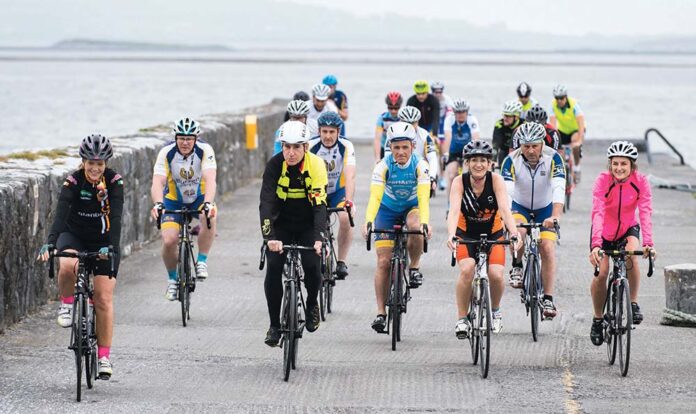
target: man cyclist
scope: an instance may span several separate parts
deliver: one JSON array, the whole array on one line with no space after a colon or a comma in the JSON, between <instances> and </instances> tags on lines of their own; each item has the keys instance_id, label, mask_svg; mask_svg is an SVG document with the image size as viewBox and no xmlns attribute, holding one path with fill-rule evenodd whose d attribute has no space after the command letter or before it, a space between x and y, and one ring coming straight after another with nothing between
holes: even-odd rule
<instances>
[{"instance_id":1,"label":"man cyclist","mask_svg":"<svg viewBox=\"0 0 696 414\"><path fill-rule=\"evenodd\" d=\"M478 250L475 246L462 244L458 245L454 242L455 236L462 239L477 240L482 234L486 234L489 240L502 240L505 227L513 239L519 240L515 221L511 213L505 183L501 176L491 171L493 149L491 145L480 139L466 144L462 150L467 172L456 177L453 181L450 196L450 209L447 220L448 236L448 246L455 254L460 270L456 286L456 298L458 314L458 321L455 328L455 334L460 339L468 338L471 328L468 316L475 267L478 260ZM498 333L502 328L502 314L500 310L500 303L504 289L504 278L505 250L502 245L495 245L490 249L488 270L491 294L492 331Z\"/></svg>"},{"instance_id":2,"label":"man cyclist","mask_svg":"<svg viewBox=\"0 0 696 414\"><path fill-rule=\"evenodd\" d=\"M545 145L560 151L559 137L558 132L552 125L547 122L548 119L546 111L541 105L537 104L531 107L527 113L526 122L535 122L543 125L546 131ZM519 143L514 140L515 136L513 136L513 149L519 148Z\"/></svg>"},{"instance_id":3,"label":"man cyclist","mask_svg":"<svg viewBox=\"0 0 696 414\"><path fill-rule=\"evenodd\" d=\"M496 122L492 137L492 145L497 154L494 158L497 167L500 167L504 159L512 149L512 140L515 129L522 123L520 116L522 108L522 104L516 100L505 102L502 113L503 117Z\"/></svg>"},{"instance_id":4,"label":"man cyclist","mask_svg":"<svg viewBox=\"0 0 696 414\"><path fill-rule=\"evenodd\" d=\"M458 173L458 168L463 162L463 149L470 141L480 139L480 133L478 121L473 115L469 115L470 106L468 102L462 99L455 99L453 106L453 114L449 115L445 121L444 125L445 135L445 144L444 146L447 150L446 154L448 155L445 168L445 176L449 195L452 181Z\"/></svg>"},{"instance_id":5,"label":"man cyclist","mask_svg":"<svg viewBox=\"0 0 696 414\"><path fill-rule=\"evenodd\" d=\"M336 76L330 74L323 77L322 83L330 87L330 94L329 96L335 104L337 108L337 111L341 118L344 122L348 120L348 102L346 94L342 91L337 89L337 85L338 81ZM341 128L340 135L345 136L346 135L345 128L345 122Z\"/></svg>"},{"instance_id":6,"label":"man cyclist","mask_svg":"<svg viewBox=\"0 0 696 414\"><path fill-rule=\"evenodd\" d=\"M515 133L515 138L520 144L520 148L509 154L505 159L501 167L501 174L505 181L508 192L512 200L513 215L518 223L528 223L533 212L535 222L542 223L540 250L542 264L542 279L544 295L542 304L544 318L549 320L556 316L556 309L553 299L554 284L556 268L555 247L557 236L553 224L559 222L565 199L565 169L563 161L558 152L544 145L546 131L542 125L534 122L521 124ZM522 246L520 248L510 273L510 285L515 288L522 288ZM524 241L527 229L519 229Z\"/></svg>"},{"instance_id":7,"label":"man cyclist","mask_svg":"<svg viewBox=\"0 0 696 414\"><path fill-rule=\"evenodd\" d=\"M151 214L156 221L161 214L162 256L168 276L166 298L171 301L178 300L177 274L179 226L184 225L183 216L176 214L162 214L162 209L177 210L187 207L192 210L199 210L210 219L211 228L201 225L198 241L199 250L196 262L196 278L201 282L208 277L207 258L215 238L217 208L215 204L216 186L216 161L213 148L207 143L199 140L200 128L198 122L188 117L179 120L174 127L175 140L161 148L154 166L151 190L151 197L154 203Z\"/></svg>"},{"instance_id":8,"label":"man cyclist","mask_svg":"<svg viewBox=\"0 0 696 414\"><path fill-rule=\"evenodd\" d=\"M353 214L353 199L355 191L356 161L353 143L338 134L343 122L338 113L328 112L321 115L318 120L320 136L309 141L309 151L323 159L326 165L328 177L327 198L327 207L334 208L348 206ZM336 271L336 275L339 280L345 279L348 275L346 260L353 236L347 211L337 212L339 221L338 244L338 253Z\"/></svg>"},{"instance_id":9,"label":"man cyclist","mask_svg":"<svg viewBox=\"0 0 696 414\"><path fill-rule=\"evenodd\" d=\"M390 125L399 121L398 113L401 108L403 101L401 93L397 91L391 91L386 96L385 101L388 110L380 115L377 119L373 146L375 158L375 162L379 162L384 157L384 153L386 140L386 133Z\"/></svg>"},{"instance_id":10,"label":"man cyclist","mask_svg":"<svg viewBox=\"0 0 696 414\"><path fill-rule=\"evenodd\" d=\"M317 120L307 118L309 111L309 105L306 101L300 100L293 100L288 103L286 112L289 116L289 120L299 121L308 125L308 129L311 136L315 136L320 132L317 124ZM278 138L280 131L280 127L275 134L274 150L273 153L274 155L282 151L282 144ZM313 130L316 135L311 135Z\"/></svg>"},{"instance_id":11,"label":"man cyclist","mask_svg":"<svg viewBox=\"0 0 696 414\"><path fill-rule=\"evenodd\" d=\"M122 177L113 170L107 167L107 162L114 153L109 139L94 133L83 140L78 151L82 161L79 168L66 177L60 192L53 222L46 243L42 246L37 259L47 261L50 257L50 250L54 249L60 252L97 251L106 255L109 251L108 246L112 245L114 250L112 274L110 260L97 260L90 265L93 273L94 294L93 298L96 316L98 373L100 379L109 379L112 374L112 365L110 361L110 350L113 334L113 296L119 265L119 253L124 194ZM61 300L57 322L60 327L67 328L72 326L73 316L74 289L77 277L76 272L79 260L75 258L60 258L58 283Z\"/></svg>"},{"instance_id":12,"label":"man cyclist","mask_svg":"<svg viewBox=\"0 0 696 414\"><path fill-rule=\"evenodd\" d=\"M293 100L309 101L310 99L309 95L306 92L302 91L297 91L293 96L292 100L295 101ZM283 122L290 120L290 116L289 111L286 110L286 113L285 113Z\"/></svg>"},{"instance_id":13,"label":"man cyclist","mask_svg":"<svg viewBox=\"0 0 696 414\"><path fill-rule=\"evenodd\" d=\"M580 160L582 156L582 145L584 140L586 129L584 113L578 103L574 98L568 97L567 89L565 85L558 85L553 88L554 99L552 102L552 111L550 123L556 127L559 132L561 145L572 145L574 164L574 181L577 183L580 179Z\"/></svg>"},{"instance_id":14,"label":"man cyclist","mask_svg":"<svg viewBox=\"0 0 696 414\"><path fill-rule=\"evenodd\" d=\"M444 93L444 83L440 81L435 81L431 83L431 92L438 99L440 108L439 115L439 124L437 136L441 147L444 141L444 122L446 117L452 112L454 103L451 97ZM445 152L446 148L441 148L441 153Z\"/></svg>"},{"instance_id":15,"label":"man cyclist","mask_svg":"<svg viewBox=\"0 0 696 414\"><path fill-rule=\"evenodd\" d=\"M437 174L439 170L439 161L434 141L431 135L424 129L417 125L421 116L420 112L416 107L407 106L400 109L398 115L400 121L410 123L416 131L417 135L414 149L414 153L427 161L429 169L429 174L431 178L431 188L433 192L436 188ZM391 152L389 143L387 140L384 150L386 155Z\"/></svg>"},{"instance_id":16,"label":"man cyclist","mask_svg":"<svg viewBox=\"0 0 696 414\"><path fill-rule=\"evenodd\" d=\"M264 286L270 321L270 326L264 342L271 347L277 346L281 337L280 324L280 317L283 289L282 275L286 254L283 248L284 244L294 243L314 247L315 252L301 251L305 279L307 314L306 328L310 333L319 328L320 316L317 299L321 281L320 266L320 257L327 219L326 204L326 188L328 181L325 163L321 158L308 151L308 133L306 125L296 121L289 121L281 126L280 138L283 145L282 152L272 157L266 165L261 185L259 210L262 235L268 247L267 257L268 263Z\"/></svg>"},{"instance_id":17,"label":"man cyclist","mask_svg":"<svg viewBox=\"0 0 696 414\"><path fill-rule=\"evenodd\" d=\"M432 234L428 227L430 180L426 161L413 154L416 132L412 125L404 122L398 122L389 126L388 135L392 152L379 162L373 170L369 202L366 210L363 237L367 237L368 228L371 224L373 229L391 229L398 222L402 222L411 230L422 229L429 239ZM383 332L386 327L386 302L389 291L389 270L394 238L392 234L376 234L377 267L375 274L375 290L377 306L377 316L372 323L372 328L378 332ZM423 277L418 268L423 249L422 237L410 237L407 242L410 261L409 284L413 289L421 285Z\"/></svg>"},{"instance_id":18,"label":"man cyclist","mask_svg":"<svg viewBox=\"0 0 696 414\"><path fill-rule=\"evenodd\" d=\"M413 89L415 94L410 97L407 102L407 105L415 107L421 112L421 118L419 122L419 125L430 133L433 137L437 136L439 125L440 104L439 99L429 92L429 86L427 81L419 80L414 83Z\"/></svg>"},{"instance_id":19,"label":"man cyclist","mask_svg":"<svg viewBox=\"0 0 696 414\"><path fill-rule=\"evenodd\" d=\"M532 90L531 86L527 83L523 81L517 86L516 90L518 99L522 106L520 117L521 120L526 120L527 113L537 102L535 99L530 97Z\"/></svg>"}]
</instances>

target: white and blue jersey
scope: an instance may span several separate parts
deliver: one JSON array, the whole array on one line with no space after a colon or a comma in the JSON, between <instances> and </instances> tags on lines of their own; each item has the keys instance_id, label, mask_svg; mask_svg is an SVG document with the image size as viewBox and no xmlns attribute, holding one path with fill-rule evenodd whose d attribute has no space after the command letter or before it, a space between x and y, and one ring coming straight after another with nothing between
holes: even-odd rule
<instances>
[{"instance_id":1,"label":"white and blue jersey","mask_svg":"<svg viewBox=\"0 0 696 414\"><path fill-rule=\"evenodd\" d=\"M501 164L501 173L505 182L507 191L514 205L520 206L527 210L534 211L547 208L553 203L563 204L565 200L565 166L563 160L557 151L545 145L535 169L531 167L522 154L522 150L518 149L509 154Z\"/></svg>"},{"instance_id":2,"label":"white and blue jersey","mask_svg":"<svg viewBox=\"0 0 696 414\"><path fill-rule=\"evenodd\" d=\"M478 121L475 116L469 114L465 123L457 123L455 114L451 113L445 120L444 127L445 131L451 132L450 146L448 150L450 156L461 156L464 146L470 142L473 138L474 133L480 133Z\"/></svg>"}]
</instances>

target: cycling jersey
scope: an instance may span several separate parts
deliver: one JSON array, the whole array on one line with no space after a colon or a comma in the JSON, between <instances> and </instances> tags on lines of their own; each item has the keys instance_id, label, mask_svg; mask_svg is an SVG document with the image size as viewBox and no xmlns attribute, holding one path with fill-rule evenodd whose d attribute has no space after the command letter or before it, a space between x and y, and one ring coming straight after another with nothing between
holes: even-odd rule
<instances>
[{"instance_id":1,"label":"cycling jersey","mask_svg":"<svg viewBox=\"0 0 696 414\"><path fill-rule=\"evenodd\" d=\"M512 138L517 127L523 122L519 119L510 126L505 126L503 119L499 119L495 125L492 137L492 147L497 150L497 164L501 165L504 159L512 148Z\"/></svg>"},{"instance_id":2,"label":"cycling jersey","mask_svg":"<svg viewBox=\"0 0 696 414\"><path fill-rule=\"evenodd\" d=\"M528 210L534 210L545 208L553 203L563 204L565 200L565 187L566 183L564 162L558 152L544 145L539 161L533 170L523 156L521 148L516 150L509 154L504 160L501 167L501 174L505 180L507 191L513 201Z\"/></svg>"},{"instance_id":3,"label":"cycling jersey","mask_svg":"<svg viewBox=\"0 0 696 414\"><path fill-rule=\"evenodd\" d=\"M471 141L475 133L480 133L478 121L475 116L468 114L467 119L464 123L456 122L456 114L451 114L445 119L444 126L445 131L451 132L451 137L449 149L450 160L461 159L464 146Z\"/></svg>"},{"instance_id":4,"label":"cycling jersey","mask_svg":"<svg viewBox=\"0 0 696 414\"><path fill-rule=\"evenodd\" d=\"M309 112L307 116L308 121L310 119L317 121L320 115L327 112L334 112L338 113L338 109L335 104L333 100L327 99L326 103L323 109L320 111L316 108L312 100L307 101L309 108ZM309 122L308 125L309 127Z\"/></svg>"},{"instance_id":5,"label":"cycling jersey","mask_svg":"<svg viewBox=\"0 0 696 414\"><path fill-rule=\"evenodd\" d=\"M527 103L528 104L522 104L522 111L520 117L521 120L525 120L527 112L538 102L533 98L530 98ZM520 103L522 103L521 101L520 99Z\"/></svg>"},{"instance_id":6,"label":"cycling jersey","mask_svg":"<svg viewBox=\"0 0 696 414\"><path fill-rule=\"evenodd\" d=\"M443 93L439 101L440 104L439 119L438 137L444 140L444 125L446 117L452 113L453 113L453 109L454 103L452 98L448 95Z\"/></svg>"},{"instance_id":7,"label":"cycling jersey","mask_svg":"<svg viewBox=\"0 0 696 414\"><path fill-rule=\"evenodd\" d=\"M438 131L439 124L440 104L438 99L432 94L428 94L427 99L423 102L418 101L416 95L411 96L407 101L407 105L415 107L419 109L421 113L421 117L418 125L430 132Z\"/></svg>"},{"instance_id":8,"label":"cycling jersey","mask_svg":"<svg viewBox=\"0 0 696 414\"><path fill-rule=\"evenodd\" d=\"M386 132L391 124L395 123L400 121L397 115L393 117L389 111L382 113L377 119L376 126L376 130L382 134L380 147L384 148L386 140Z\"/></svg>"},{"instance_id":9,"label":"cycling jersey","mask_svg":"<svg viewBox=\"0 0 696 414\"><path fill-rule=\"evenodd\" d=\"M332 96L331 97L331 98L335 104L338 110L341 110L348 109L348 102L347 97L344 92L340 90L336 90Z\"/></svg>"},{"instance_id":10,"label":"cycling jersey","mask_svg":"<svg viewBox=\"0 0 696 414\"><path fill-rule=\"evenodd\" d=\"M622 182L616 181L609 170L601 173L594 183L593 192L591 248L602 246L602 239L609 241L616 241L629 231L629 229L637 224L635 214L638 209L644 246L653 246L651 218L652 214L651 197L651 188L647 178L636 171L632 172L627 179Z\"/></svg>"},{"instance_id":11,"label":"cycling jersey","mask_svg":"<svg viewBox=\"0 0 696 414\"><path fill-rule=\"evenodd\" d=\"M424 129L420 127L417 127L417 137L414 149L414 154L416 154L427 161L429 169L430 178L435 179L439 170L439 161L436 148L433 140L430 134ZM384 148L384 155L391 154L391 147L385 143Z\"/></svg>"},{"instance_id":12,"label":"cycling jersey","mask_svg":"<svg viewBox=\"0 0 696 414\"><path fill-rule=\"evenodd\" d=\"M570 135L579 130L579 126L577 122L577 117L583 115L584 113L575 99L568 97L566 105L562 108L559 107L555 98L552 102L552 111L556 119L557 119L558 131L565 134Z\"/></svg>"},{"instance_id":13,"label":"cycling jersey","mask_svg":"<svg viewBox=\"0 0 696 414\"><path fill-rule=\"evenodd\" d=\"M557 150L560 145L560 137L557 130L550 124L546 123L544 126L546 131L545 144L550 147ZM516 149L519 148L519 143L517 139L513 136L512 149Z\"/></svg>"},{"instance_id":14,"label":"cycling jersey","mask_svg":"<svg viewBox=\"0 0 696 414\"><path fill-rule=\"evenodd\" d=\"M345 188L345 182L344 167L349 165L356 166L355 152L353 145L349 140L339 137L334 145L329 148L325 147L319 138L315 138L309 142L309 151L324 160L328 176L327 194L330 195Z\"/></svg>"},{"instance_id":15,"label":"cycling jersey","mask_svg":"<svg viewBox=\"0 0 696 414\"><path fill-rule=\"evenodd\" d=\"M178 151L176 141L164 146L160 151L154 166L154 174L167 177L167 185L164 190L164 198L175 201L179 201L185 204L193 203L196 199L205 194L205 180L201 177L204 170L216 169L216 161L213 148L208 144L198 139L190 155L184 156Z\"/></svg>"}]
</instances>

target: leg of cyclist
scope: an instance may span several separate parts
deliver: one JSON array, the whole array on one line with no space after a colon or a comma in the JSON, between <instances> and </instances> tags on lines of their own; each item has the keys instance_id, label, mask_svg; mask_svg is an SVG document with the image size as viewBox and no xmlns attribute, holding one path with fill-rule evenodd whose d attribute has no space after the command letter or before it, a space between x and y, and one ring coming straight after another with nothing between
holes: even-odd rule
<instances>
[{"instance_id":1,"label":"leg of cyclist","mask_svg":"<svg viewBox=\"0 0 696 414\"><path fill-rule=\"evenodd\" d=\"M509 283L511 287L521 289L523 282L522 282L524 246L526 239L527 230L524 228L517 228L521 242L518 250L512 262L512 266L509 275ZM513 217L517 224L527 223L526 217L513 210Z\"/></svg>"},{"instance_id":2,"label":"leg of cyclist","mask_svg":"<svg viewBox=\"0 0 696 414\"><path fill-rule=\"evenodd\" d=\"M603 311L606 298L608 271L609 273L609 258L604 255L600 263L598 276L592 278L590 289L593 303L593 319L590 336L593 344L599 347L603 342Z\"/></svg>"},{"instance_id":3,"label":"leg of cyclist","mask_svg":"<svg viewBox=\"0 0 696 414\"><path fill-rule=\"evenodd\" d=\"M116 283L116 278L109 278L107 274L101 274L94 277L94 305L96 316L96 330L98 350L97 352L98 364L98 373L100 378L107 379L112 375L112 366L110 360L110 350L112 342L113 330L113 293ZM99 272L103 273L109 272Z\"/></svg>"},{"instance_id":4,"label":"leg of cyclist","mask_svg":"<svg viewBox=\"0 0 696 414\"><path fill-rule=\"evenodd\" d=\"M386 328L386 303L389 292L390 282L389 276L390 264L393 247L393 242L385 240L379 240L375 243L377 255L377 264L374 281L377 309L377 315L375 319L372 323L372 328L379 333L383 332Z\"/></svg>"},{"instance_id":5,"label":"leg of cyclist","mask_svg":"<svg viewBox=\"0 0 696 414\"><path fill-rule=\"evenodd\" d=\"M640 256L630 256L626 263L627 275L629 282L631 307L632 305L633 323L636 325L641 323L643 319L643 315L637 302L640 285L640 277L639 262ZM627 243L625 249L628 250L640 250L641 248L640 243L638 238L634 236L627 236Z\"/></svg>"},{"instance_id":6,"label":"leg of cyclist","mask_svg":"<svg viewBox=\"0 0 696 414\"><path fill-rule=\"evenodd\" d=\"M543 314L546 319L553 319L556 315L556 310L553 298L556 268L556 261L555 250L556 242L554 233L543 231L541 236L540 251L542 263L542 270L541 274L544 294L543 303Z\"/></svg>"},{"instance_id":7,"label":"leg of cyclist","mask_svg":"<svg viewBox=\"0 0 696 414\"><path fill-rule=\"evenodd\" d=\"M340 279L344 279L348 275L348 271L346 263L347 256L353 239L353 231L349 221L348 213L344 211L338 212L339 224L338 238L337 277Z\"/></svg>"},{"instance_id":8,"label":"leg of cyclist","mask_svg":"<svg viewBox=\"0 0 696 414\"><path fill-rule=\"evenodd\" d=\"M302 251L301 256L304 273L304 284L307 292L306 301L306 310L307 314L306 327L309 332L313 332L318 329L320 322L320 312L318 304L318 295L321 283L320 262L320 256L313 251ZM298 238L299 243L306 246L313 246L315 242L314 234L314 230L311 229L300 234Z\"/></svg>"},{"instance_id":9,"label":"leg of cyclist","mask_svg":"<svg viewBox=\"0 0 696 414\"><path fill-rule=\"evenodd\" d=\"M460 339L467 339L471 330L471 326L469 320L467 319L469 311L469 304L472 292L472 285L475 269L475 259L468 256L467 245L459 245L457 255L464 257L458 263L460 271L457 279L455 291L457 308L458 320L455 329L455 335Z\"/></svg>"},{"instance_id":10,"label":"leg of cyclist","mask_svg":"<svg viewBox=\"0 0 696 414\"><path fill-rule=\"evenodd\" d=\"M420 261L423 251L423 238L418 236L408 236L407 247L410 261L409 266L409 284L411 288L416 288L423 284L423 276L419 269ZM414 208L407 213L406 220L407 228L412 231L416 231L421 229L420 219L418 209Z\"/></svg>"},{"instance_id":11,"label":"leg of cyclist","mask_svg":"<svg viewBox=\"0 0 696 414\"><path fill-rule=\"evenodd\" d=\"M286 249L281 253L267 250L267 261L266 274L264 282L264 289L269 316L270 326L267 332L264 342L269 346L274 347L278 345L281 336L280 327L281 326L280 319L283 291L283 268L287 253ZM291 241L289 233L281 228L275 228L275 238L283 242L284 244Z\"/></svg>"},{"instance_id":12,"label":"leg of cyclist","mask_svg":"<svg viewBox=\"0 0 696 414\"><path fill-rule=\"evenodd\" d=\"M582 145L584 140L584 136L579 132L581 131L577 131L572 134L571 139L571 143L573 152L574 166L574 174L575 178L579 183L580 173L580 167L581 153Z\"/></svg>"},{"instance_id":13,"label":"leg of cyclist","mask_svg":"<svg viewBox=\"0 0 696 414\"><path fill-rule=\"evenodd\" d=\"M177 275L176 276L178 257L178 245L179 225L175 222L163 222L161 231L162 241L162 257L168 276L168 284L166 294L166 298L171 301L177 300L178 296Z\"/></svg>"},{"instance_id":14,"label":"leg of cyclist","mask_svg":"<svg viewBox=\"0 0 696 414\"><path fill-rule=\"evenodd\" d=\"M58 286L61 298L61 304L59 308L57 320L58 325L65 328L71 327L72 322L72 313L74 289L76 278L76 272L79 260L71 258L59 258ZM78 253L77 251L72 249L65 249L64 252Z\"/></svg>"},{"instance_id":15,"label":"leg of cyclist","mask_svg":"<svg viewBox=\"0 0 696 414\"><path fill-rule=\"evenodd\" d=\"M198 252L196 270L196 277L200 280L204 280L208 278L207 258L212 246L216 232L216 218L214 217L210 218L210 229L208 229L205 217L201 215L200 219L201 223L201 227L198 239Z\"/></svg>"},{"instance_id":16,"label":"leg of cyclist","mask_svg":"<svg viewBox=\"0 0 696 414\"><path fill-rule=\"evenodd\" d=\"M445 168L445 177L447 185L447 193L449 196L451 189L452 181L458 174L459 165L457 159L450 159L447 164Z\"/></svg>"}]
</instances>

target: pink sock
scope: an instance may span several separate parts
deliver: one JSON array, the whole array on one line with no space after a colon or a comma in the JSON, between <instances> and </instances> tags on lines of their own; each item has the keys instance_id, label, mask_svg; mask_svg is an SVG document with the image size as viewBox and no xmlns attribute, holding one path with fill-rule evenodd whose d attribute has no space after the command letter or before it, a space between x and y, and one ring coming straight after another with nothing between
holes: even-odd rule
<instances>
[{"instance_id":1,"label":"pink sock","mask_svg":"<svg viewBox=\"0 0 696 414\"><path fill-rule=\"evenodd\" d=\"M100 359L104 357L109 358L110 356L110 347L98 346L98 359Z\"/></svg>"},{"instance_id":2,"label":"pink sock","mask_svg":"<svg viewBox=\"0 0 696 414\"><path fill-rule=\"evenodd\" d=\"M63 297L61 298L61 302L65 304L73 304L74 302L74 298L73 296L69 296L67 297Z\"/></svg>"}]
</instances>

